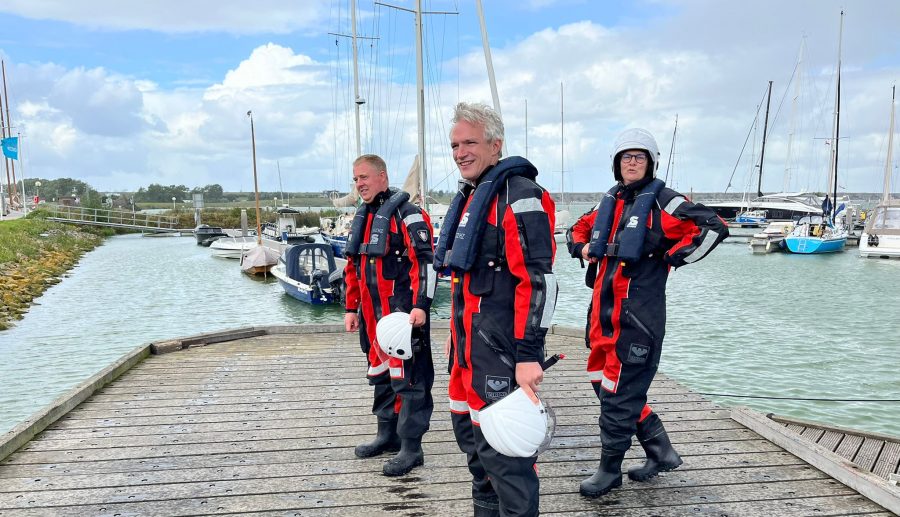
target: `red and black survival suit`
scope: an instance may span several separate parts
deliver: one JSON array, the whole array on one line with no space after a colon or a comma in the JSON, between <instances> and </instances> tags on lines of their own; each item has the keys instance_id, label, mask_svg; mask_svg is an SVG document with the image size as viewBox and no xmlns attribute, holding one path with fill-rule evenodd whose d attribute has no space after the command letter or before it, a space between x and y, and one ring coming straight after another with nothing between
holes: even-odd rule
<instances>
[{"instance_id":1,"label":"red and black survival suit","mask_svg":"<svg viewBox=\"0 0 900 517\"><path fill-rule=\"evenodd\" d=\"M666 312L666 283L669 270L700 260L729 235L727 225L710 208L691 202L674 190L666 188L661 180L649 177L626 186L619 184L605 194L597 208L581 217L572 228L572 257L581 257L583 246L590 245L589 255L598 258L588 325L588 335L591 349L587 366L592 385L601 403L601 442L605 453L624 453L630 446L632 437L639 428L654 429L662 424L646 403L648 389L658 367L665 330Z\"/></svg>"},{"instance_id":2,"label":"red and black survival suit","mask_svg":"<svg viewBox=\"0 0 900 517\"><path fill-rule=\"evenodd\" d=\"M432 267L433 257L432 228L428 214L408 201L408 193L384 191L358 209L347 245L347 265L345 271L346 295L346 311L360 313L360 345L368 360L367 378L374 389L373 413L380 419L390 420L398 417L397 432L401 438L419 438L428 430L433 408L431 389L435 378L430 347L430 308L434 292L436 275ZM414 307L424 310L427 316L426 325L413 329L413 358L403 360L387 356L376 343L376 324L381 317L392 312L410 312Z\"/></svg>"},{"instance_id":3,"label":"red and black survival suit","mask_svg":"<svg viewBox=\"0 0 900 517\"><path fill-rule=\"evenodd\" d=\"M451 269L451 333L452 343L449 390L451 418L458 446L467 456L469 469L473 476L473 499L475 505L488 510L500 510L503 515L537 515L539 484L535 468L536 458L515 458L502 455L490 447L479 427L479 412L488 404L507 396L516 385L515 370L517 362L542 362L545 356L544 342L555 308L557 285L552 269L555 252L554 238L555 206L548 192L533 181L538 172L531 163L521 157L508 157L483 173L476 185L464 184L448 210L435 255L435 268L442 271Z\"/></svg>"}]
</instances>

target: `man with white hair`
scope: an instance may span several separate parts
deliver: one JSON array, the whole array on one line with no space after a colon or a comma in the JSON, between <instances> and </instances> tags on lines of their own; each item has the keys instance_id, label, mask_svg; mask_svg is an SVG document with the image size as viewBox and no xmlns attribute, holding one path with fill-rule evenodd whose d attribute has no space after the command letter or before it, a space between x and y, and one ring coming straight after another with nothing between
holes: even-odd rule
<instances>
[{"instance_id":1,"label":"man with white hair","mask_svg":"<svg viewBox=\"0 0 900 517\"><path fill-rule=\"evenodd\" d=\"M522 157L500 158L504 135L500 114L482 104L461 103L456 106L450 136L453 158L461 173L460 189L447 212L435 255L435 269L451 275L451 331L445 351L451 358L449 392L452 424L459 448L467 454L469 469L473 477L472 492L475 516L513 515L532 516L538 514L539 486L535 457L509 457L492 448L480 428L479 411L510 394L516 386L536 402L535 394L543 377L544 341L555 307L557 284L553 275L555 207L549 193L534 181L538 170Z\"/></svg>"}]
</instances>

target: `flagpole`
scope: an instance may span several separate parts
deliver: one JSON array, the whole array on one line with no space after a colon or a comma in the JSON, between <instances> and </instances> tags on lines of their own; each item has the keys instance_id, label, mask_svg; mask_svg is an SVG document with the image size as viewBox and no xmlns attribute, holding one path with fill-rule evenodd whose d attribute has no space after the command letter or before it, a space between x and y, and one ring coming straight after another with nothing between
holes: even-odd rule
<instances>
[{"instance_id":1,"label":"flagpole","mask_svg":"<svg viewBox=\"0 0 900 517\"><path fill-rule=\"evenodd\" d=\"M20 168L22 188L22 200L23 214L28 215L27 201L25 187L25 177L24 166L22 163L22 140L21 133L17 132L17 158L20 162Z\"/></svg>"},{"instance_id":2,"label":"flagpole","mask_svg":"<svg viewBox=\"0 0 900 517\"><path fill-rule=\"evenodd\" d=\"M3 94L6 104L6 124L10 137L12 128L10 120L10 104L7 91L5 67L5 61L0 60L0 69L2 69L3 90ZM12 175L12 191L10 195L10 199L12 202L12 197L17 195L15 170L14 161L9 160L10 167ZM0 113L0 117L2 117L2 113Z\"/></svg>"},{"instance_id":3,"label":"flagpole","mask_svg":"<svg viewBox=\"0 0 900 517\"><path fill-rule=\"evenodd\" d=\"M9 167L9 159L4 155L4 163L6 172L8 201L11 209L12 201L12 190ZM6 138L6 133L7 129L5 124L3 122L3 108L4 96L0 94L0 138Z\"/></svg>"}]
</instances>

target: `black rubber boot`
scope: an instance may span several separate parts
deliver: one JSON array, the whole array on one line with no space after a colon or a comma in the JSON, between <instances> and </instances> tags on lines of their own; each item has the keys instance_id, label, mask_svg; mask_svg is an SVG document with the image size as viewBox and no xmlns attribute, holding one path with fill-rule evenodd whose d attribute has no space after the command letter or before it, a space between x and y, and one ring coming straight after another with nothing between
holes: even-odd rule
<instances>
[{"instance_id":1,"label":"black rubber boot","mask_svg":"<svg viewBox=\"0 0 900 517\"><path fill-rule=\"evenodd\" d=\"M390 419L390 420L378 418L378 430L375 439L370 443L358 445L355 449L355 455L360 458L366 458L380 455L385 452L395 452L399 451L401 445L399 436L397 434L397 419Z\"/></svg>"},{"instance_id":2,"label":"black rubber boot","mask_svg":"<svg viewBox=\"0 0 900 517\"><path fill-rule=\"evenodd\" d=\"M383 474L387 476L401 476L410 472L414 467L424 465L424 454L421 444L422 438L418 438L402 439L402 443L400 451L397 455L386 462L383 467Z\"/></svg>"},{"instance_id":3,"label":"black rubber boot","mask_svg":"<svg viewBox=\"0 0 900 517\"><path fill-rule=\"evenodd\" d=\"M596 473L589 478L581 482L580 489L581 495L586 497L593 498L599 497L604 495L614 488L622 486L622 479L621 464L624 457L624 453L611 453L602 452L600 464Z\"/></svg>"},{"instance_id":4,"label":"black rubber boot","mask_svg":"<svg viewBox=\"0 0 900 517\"><path fill-rule=\"evenodd\" d=\"M661 423L649 434L652 436L642 436L639 429L638 438L646 454L646 462L642 465L629 468L628 477L634 481L646 481L656 476L661 472L670 471L680 466L683 461L674 449L664 428Z\"/></svg>"}]
</instances>

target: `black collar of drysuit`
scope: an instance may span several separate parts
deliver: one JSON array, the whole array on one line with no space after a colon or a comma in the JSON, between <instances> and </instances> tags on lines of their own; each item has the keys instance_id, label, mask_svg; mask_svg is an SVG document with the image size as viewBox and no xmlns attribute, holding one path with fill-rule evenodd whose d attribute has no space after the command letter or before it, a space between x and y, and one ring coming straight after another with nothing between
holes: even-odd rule
<instances>
[{"instance_id":1,"label":"black collar of drysuit","mask_svg":"<svg viewBox=\"0 0 900 517\"><path fill-rule=\"evenodd\" d=\"M474 190L467 185L458 192L452 201L444 220L434 257L434 268L438 271L444 271L448 267L459 272L469 271L473 266L481 245L482 238L487 224L487 214L493 199L510 176L523 176L534 181L539 171L525 158L514 156L502 160L482 173L476 182ZM465 206L470 196L472 200Z\"/></svg>"},{"instance_id":2,"label":"black collar of drysuit","mask_svg":"<svg viewBox=\"0 0 900 517\"><path fill-rule=\"evenodd\" d=\"M392 194L390 187L387 190L380 192L374 197L372 201L363 204L367 205L369 211L376 211L389 199Z\"/></svg>"},{"instance_id":3,"label":"black collar of drysuit","mask_svg":"<svg viewBox=\"0 0 900 517\"><path fill-rule=\"evenodd\" d=\"M655 179L652 175L646 175L645 177L637 181L627 185L621 182L618 184L621 185L621 193L620 198L628 200L632 198L646 186Z\"/></svg>"},{"instance_id":4,"label":"black collar of drysuit","mask_svg":"<svg viewBox=\"0 0 900 517\"><path fill-rule=\"evenodd\" d=\"M651 176L628 185L619 183L604 195L597 212L591 234L588 256L598 258L606 256L616 257L623 262L632 262L640 259L647 230L647 220L658 195L665 186L664 182ZM633 202L630 210L623 212L614 243L609 243L618 199L623 199L626 203Z\"/></svg>"}]
</instances>

